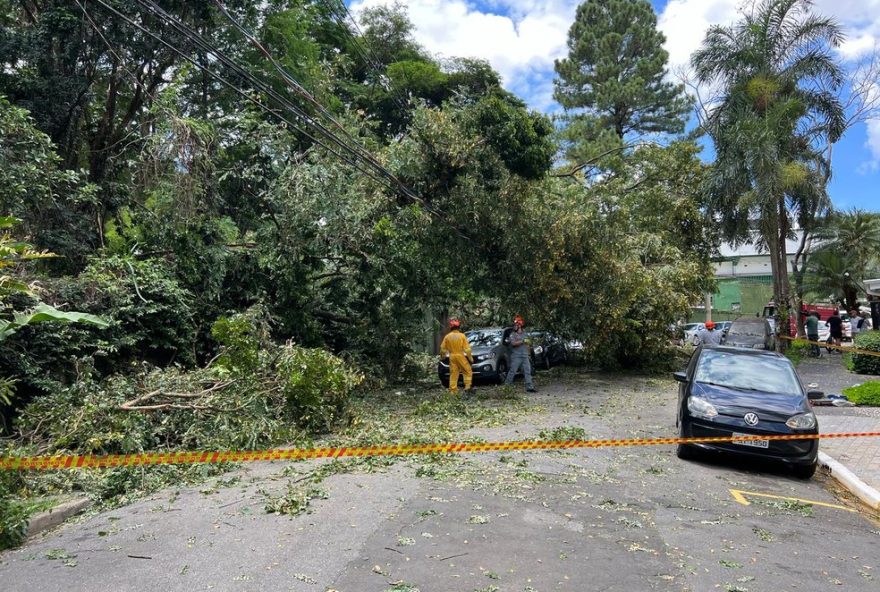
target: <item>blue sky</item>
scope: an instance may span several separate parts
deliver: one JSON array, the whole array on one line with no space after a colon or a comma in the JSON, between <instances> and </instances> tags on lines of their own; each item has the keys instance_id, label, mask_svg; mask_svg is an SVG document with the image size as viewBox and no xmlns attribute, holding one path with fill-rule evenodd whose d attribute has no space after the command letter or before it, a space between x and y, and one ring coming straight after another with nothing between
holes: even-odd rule
<instances>
[{"instance_id":1,"label":"blue sky","mask_svg":"<svg viewBox=\"0 0 880 592\"><path fill-rule=\"evenodd\" d=\"M552 100L553 60L566 54L566 35L579 0L400 0L405 4L416 27L416 40L438 56L472 56L487 59L504 77L505 86L540 111L552 113L560 107ZM880 212L880 112L877 120L855 125L834 148L834 176L829 188L835 207L843 209L858 207ZM707 27L713 24L729 24L734 21L743 4L742 0L651 0L658 15L658 25L667 37L666 48L670 55L670 67L675 71L685 68L690 54L699 44ZM880 46L880 0L815 0L816 11L837 18L847 34L847 40L838 51L838 56L845 68L852 71ZM355 14L364 6L390 4L394 0L347 0ZM711 151L706 149L704 156L711 159Z\"/></svg>"}]
</instances>

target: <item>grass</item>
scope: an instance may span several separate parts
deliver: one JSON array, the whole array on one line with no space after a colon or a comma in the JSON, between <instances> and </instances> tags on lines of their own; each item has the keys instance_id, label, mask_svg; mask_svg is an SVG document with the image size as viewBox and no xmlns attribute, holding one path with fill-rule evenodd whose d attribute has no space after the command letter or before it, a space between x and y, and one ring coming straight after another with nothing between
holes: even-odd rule
<instances>
[{"instance_id":1,"label":"grass","mask_svg":"<svg viewBox=\"0 0 880 592\"><path fill-rule=\"evenodd\" d=\"M869 381L860 385L848 388L843 390L843 394L852 402L858 405L873 406L880 406L880 381Z\"/></svg>"}]
</instances>

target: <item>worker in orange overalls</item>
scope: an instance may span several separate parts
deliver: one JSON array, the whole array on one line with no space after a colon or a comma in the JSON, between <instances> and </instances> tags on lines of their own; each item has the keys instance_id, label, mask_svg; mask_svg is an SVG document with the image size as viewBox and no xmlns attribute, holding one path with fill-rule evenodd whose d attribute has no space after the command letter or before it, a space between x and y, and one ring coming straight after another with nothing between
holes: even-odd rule
<instances>
[{"instance_id":1,"label":"worker in orange overalls","mask_svg":"<svg viewBox=\"0 0 880 592\"><path fill-rule=\"evenodd\" d=\"M460 321L452 318L449 322L450 332L444 337L440 349L440 359L449 358L450 371L449 390L453 393L457 393L459 373L464 376L464 387L467 392L472 392L472 368L473 358L470 346L466 336L460 331Z\"/></svg>"}]
</instances>

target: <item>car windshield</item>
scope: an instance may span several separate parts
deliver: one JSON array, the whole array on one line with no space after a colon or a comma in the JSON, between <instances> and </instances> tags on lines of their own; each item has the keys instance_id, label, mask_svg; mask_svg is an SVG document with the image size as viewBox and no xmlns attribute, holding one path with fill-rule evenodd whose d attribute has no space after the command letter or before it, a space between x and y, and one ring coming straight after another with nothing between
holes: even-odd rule
<instances>
[{"instance_id":1,"label":"car windshield","mask_svg":"<svg viewBox=\"0 0 880 592\"><path fill-rule=\"evenodd\" d=\"M764 333L764 327L762 323L733 323L728 330L728 335L757 336L763 337Z\"/></svg>"},{"instance_id":2,"label":"car windshield","mask_svg":"<svg viewBox=\"0 0 880 592\"><path fill-rule=\"evenodd\" d=\"M697 323L690 323L692 324L688 324L684 325L683 330L686 331L690 331L699 327L700 327L701 324Z\"/></svg>"},{"instance_id":3,"label":"car windshield","mask_svg":"<svg viewBox=\"0 0 880 592\"><path fill-rule=\"evenodd\" d=\"M784 359L767 356L746 355L720 351L704 351L698 362L694 377L695 382L708 383L732 388L778 394L791 395L802 394L800 384L791 363Z\"/></svg>"},{"instance_id":4,"label":"car windshield","mask_svg":"<svg viewBox=\"0 0 880 592\"><path fill-rule=\"evenodd\" d=\"M466 334L469 344L473 347L494 347L501 343L502 337L502 331L471 331Z\"/></svg>"}]
</instances>

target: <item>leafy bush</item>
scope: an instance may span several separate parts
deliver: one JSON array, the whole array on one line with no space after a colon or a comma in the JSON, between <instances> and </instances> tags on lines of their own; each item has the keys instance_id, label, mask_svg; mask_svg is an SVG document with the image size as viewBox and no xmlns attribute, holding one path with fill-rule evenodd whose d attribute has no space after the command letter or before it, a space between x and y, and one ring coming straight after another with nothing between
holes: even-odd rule
<instances>
[{"instance_id":1,"label":"leafy bush","mask_svg":"<svg viewBox=\"0 0 880 592\"><path fill-rule=\"evenodd\" d=\"M880 356L862 355L853 353L853 370L858 373L880 375ZM859 349L880 353L880 331L867 331L857 335L854 342L854 346Z\"/></svg>"},{"instance_id":2,"label":"leafy bush","mask_svg":"<svg viewBox=\"0 0 880 592\"><path fill-rule=\"evenodd\" d=\"M143 360L160 365L178 362L188 366L194 363L193 345L195 334L191 311L193 296L179 285L167 263L160 260L137 260L118 257L95 259L76 279L58 285L56 298L71 305L74 309L101 315L116 322L104 337L112 344L113 350L107 354L121 364L133 359ZM118 364L110 370L120 368Z\"/></svg>"},{"instance_id":3,"label":"leafy bush","mask_svg":"<svg viewBox=\"0 0 880 592\"><path fill-rule=\"evenodd\" d=\"M843 390L843 394L852 402L858 405L880 406L880 381L870 381L863 384L845 389Z\"/></svg>"},{"instance_id":4,"label":"leafy bush","mask_svg":"<svg viewBox=\"0 0 880 592\"><path fill-rule=\"evenodd\" d=\"M405 383L418 382L436 382L437 357L431 354L410 352L405 355L402 363L398 380Z\"/></svg>"},{"instance_id":5,"label":"leafy bush","mask_svg":"<svg viewBox=\"0 0 880 592\"><path fill-rule=\"evenodd\" d=\"M810 345L799 342L793 342L795 343L790 343L785 353L785 354L790 360L796 368L803 360L803 359L809 352Z\"/></svg>"},{"instance_id":6,"label":"leafy bush","mask_svg":"<svg viewBox=\"0 0 880 592\"><path fill-rule=\"evenodd\" d=\"M14 547L18 545L25 539L27 531L29 517L28 512L26 507L10 497L4 496L0 491L0 550Z\"/></svg>"},{"instance_id":7,"label":"leafy bush","mask_svg":"<svg viewBox=\"0 0 880 592\"><path fill-rule=\"evenodd\" d=\"M360 374L347 368L341 359L322 349L309 349L288 345L282 349L278 358L277 369L283 380L282 390L290 418L299 425L310 430L322 432L329 430L332 425L346 416L348 398L352 391L364 379Z\"/></svg>"}]
</instances>

